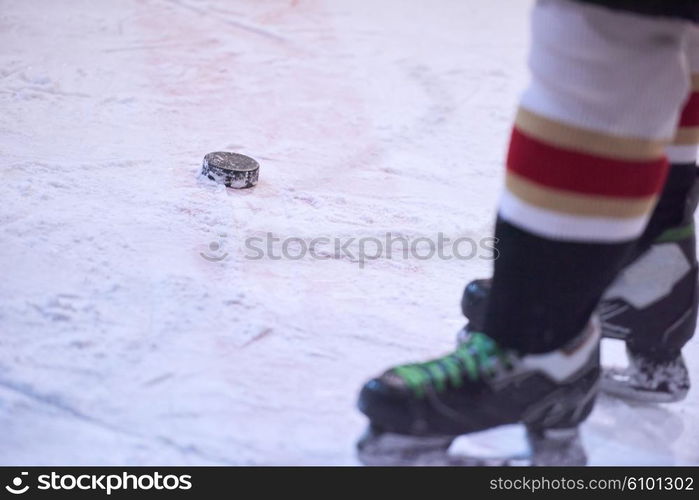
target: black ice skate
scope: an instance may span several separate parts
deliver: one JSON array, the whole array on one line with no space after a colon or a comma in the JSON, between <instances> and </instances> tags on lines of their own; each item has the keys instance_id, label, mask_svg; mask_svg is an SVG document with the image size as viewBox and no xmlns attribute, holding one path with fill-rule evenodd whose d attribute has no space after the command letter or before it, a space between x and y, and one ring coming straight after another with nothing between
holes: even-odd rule
<instances>
[{"instance_id":1,"label":"black ice skate","mask_svg":"<svg viewBox=\"0 0 699 500\"><path fill-rule=\"evenodd\" d=\"M496 465L519 464L544 465L585 465L586 456L579 437L578 426L592 411L599 381L599 325L592 321L582 334L562 349L547 353L522 355L501 349L494 340L482 333L472 333L449 355L425 363L397 366L365 384L359 396L359 408L370 420L370 428L358 444L359 459L367 465ZM452 456L447 451L457 436L515 423L525 424L531 452L527 455L485 460L481 458Z\"/></svg>"},{"instance_id":2,"label":"black ice skate","mask_svg":"<svg viewBox=\"0 0 699 500\"><path fill-rule=\"evenodd\" d=\"M657 402L675 402L684 398L689 388L689 376L681 356L681 348L694 333L697 319L697 267L693 224L668 231L645 252L623 269L615 281L605 293L597 309L601 321L602 337L621 339L627 343L630 367L624 369L612 368L604 370L600 389L611 395L636 401ZM463 314L469 319L468 331L482 329L487 299L491 284L489 279L472 280L466 287L461 302ZM466 333L460 333L460 342Z\"/></svg>"}]
</instances>

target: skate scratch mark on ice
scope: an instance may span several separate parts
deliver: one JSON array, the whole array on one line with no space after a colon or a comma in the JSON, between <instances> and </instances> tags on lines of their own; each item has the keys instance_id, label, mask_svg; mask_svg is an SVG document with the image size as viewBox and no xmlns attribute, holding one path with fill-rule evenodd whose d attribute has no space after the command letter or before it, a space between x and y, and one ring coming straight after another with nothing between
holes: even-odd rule
<instances>
[{"instance_id":1,"label":"skate scratch mark on ice","mask_svg":"<svg viewBox=\"0 0 699 500\"><path fill-rule=\"evenodd\" d=\"M143 383L143 386L152 386L160 383L166 380L170 379L175 375L172 373L166 373L151 379Z\"/></svg>"},{"instance_id":2,"label":"skate scratch mark on ice","mask_svg":"<svg viewBox=\"0 0 699 500\"><path fill-rule=\"evenodd\" d=\"M230 460L230 459L219 456L213 456L201 451L195 446L191 444L186 445L180 444L165 436L158 436L157 439L159 442L184 454L190 455L194 455L209 462L216 464L231 465L239 465L239 463Z\"/></svg>"},{"instance_id":3,"label":"skate scratch mark on ice","mask_svg":"<svg viewBox=\"0 0 699 500\"><path fill-rule=\"evenodd\" d=\"M74 92L70 92L62 91L54 89L40 87L32 85L27 85L20 87L8 87L6 88L14 92L38 92L55 96L72 97L88 98L92 97L91 95L82 93Z\"/></svg>"},{"instance_id":4,"label":"skate scratch mark on ice","mask_svg":"<svg viewBox=\"0 0 699 500\"><path fill-rule=\"evenodd\" d=\"M189 46L189 43L179 42L174 42L170 43L164 43L144 44L127 47L122 47L109 49L105 49L101 52L108 53L113 53L131 51L146 50L162 48L171 48L176 47Z\"/></svg>"},{"instance_id":5,"label":"skate scratch mark on ice","mask_svg":"<svg viewBox=\"0 0 699 500\"><path fill-rule=\"evenodd\" d=\"M18 72L19 72L20 68L12 70L11 70L8 72L0 72L0 80L7 78Z\"/></svg>"},{"instance_id":6,"label":"skate scratch mark on ice","mask_svg":"<svg viewBox=\"0 0 699 500\"><path fill-rule=\"evenodd\" d=\"M251 33L282 43L288 43L287 39L273 32L235 20L222 18L212 14L204 9L203 9L190 5L179 0L164 0L164 1L182 8L190 10L199 14L224 23L244 31Z\"/></svg>"},{"instance_id":7,"label":"skate scratch mark on ice","mask_svg":"<svg viewBox=\"0 0 699 500\"><path fill-rule=\"evenodd\" d=\"M0 67L0 79L4 79L17 73L22 69L26 69L26 65L17 60L13 60L8 62L4 67Z\"/></svg>"},{"instance_id":8,"label":"skate scratch mark on ice","mask_svg":"<svg viewBox=\"0 0 699 500\"><path fill-rule=\"evenodd\" d=\"M252 344L253 343L258 341L266 337L273 332L273 328L266 328L254 336L242 345L241 348L245 348Z\"/></svg>"},{"instance_id":9,"label":"skate scratch mark on ice","mask_svg":"<svg viewBox=\"0 0 699 500\"><path fill-rule=\"evenodd\" d=\"M57 396L42 394L27 384L17 382L9 380L0 379L0 387L20 395L28 399L57 410L80 421L91 424L102 429L126 436L143 440L148 441L148 437L132 432L123 429L84 413L60 400ZM209 455L192 445L182 445L169 438L162 436L154 436L154 440L168 447L176 450L184 454L193 455L207 462L234 465L231 461L222 457Z\"/></svg>"},{"instance_id":10,"label":"skate scratch mark on ice","mask_svg":"<svg viewBox=\"0 0 699 500\"><path fill-rule=\"evenodd\" d=\"M13 381L0 379L0 386L8 390L19 394L29 399L58 410L72 417L108 430L128 435L133 435L107 423L103 422L80 411L65 403L58 396L43 394L38 392L28 384L20 383Z\"/></svg>"}]
</instances>

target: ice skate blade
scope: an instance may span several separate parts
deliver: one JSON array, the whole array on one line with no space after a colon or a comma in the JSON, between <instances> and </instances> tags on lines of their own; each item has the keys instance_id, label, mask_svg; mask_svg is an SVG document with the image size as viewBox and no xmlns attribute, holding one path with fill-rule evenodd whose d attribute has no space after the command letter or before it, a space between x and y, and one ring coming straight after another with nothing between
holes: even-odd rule
<instances>
[{"instance_id":1,"label":"ice skate blade","mask_svg":"<svg viewBox=\"0 0 699 500\"><path fill-rule=\"evenodd\" d=\"M653 391L636 388L632 385L603 376L600 385L600 391L605 394L612 397L624 400L628 402L653 404L660 403L672 403L684 400L687 396L688 390L677 391L673 393L669 392Z\"/></svg>"},{"instance_id":2,"label":"ice skate blade","mask_svg":"<svg viewBox=\"0 0 699 500\"><path fill-rule=\"evenodd\" d=\"M447 452L454 437L418 437L388 433L369 427L357 444L357 456L362 464L373 466L410 466L451 465L447 461Z\"/></svg>"},{"instance_id":3,"label":"ice skate blade","mask_svg":"<svg viewBox=\"0 0 699 500\"><path fill-rule=\"evenodd\" d=\"M422 437L402 435L384 432L370 427L358 442L357 447L358 458L362 464L372 466L527 466L535 464L536 460L529 453L503 457L484 457L457 455L450 454L449 449L455 438L451 436L437 437ZM550 465L560 465L560 461Z\"/></svg>"},{"instance_id":4,"label":"ice skate blade","mask_svg":"<svg viewBox=\"0 0 699 500\"><path fill-rule=\"evenodd\" d=\"M532 466L582 466L587 465L587 456L583 446L578 427L573 428L536 430L528 429L527 434L527 439L530 445L532 452Z\"/></svg>"}]
</instances>

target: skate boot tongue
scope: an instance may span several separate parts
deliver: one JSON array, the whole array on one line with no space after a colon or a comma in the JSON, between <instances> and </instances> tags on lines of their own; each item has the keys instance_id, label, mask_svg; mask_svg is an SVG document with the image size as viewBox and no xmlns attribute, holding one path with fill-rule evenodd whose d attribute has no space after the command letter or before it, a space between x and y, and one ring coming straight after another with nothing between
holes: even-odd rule
<instances>
[{"instance_id":1,"label":"skate boot tongue","mask_svg":"<svg viewBox=\"0 0 699 500\"><path fill-rule=\"evenodd\" d=\"M470 381L475 381L484 376L491 376L504 367L508 369L512 368L511 358L512 354L501 349L495 340L483 333L473 331L464 342L459 345L455 351L445 356L427 362L403 365L394 368L385 374L385 378L395 385L402 385L412 390L417 397L423 397L427 388L432 387L438 392L442 392L449 385L456 388L462 387L464 380L464 374Z\"/></svg>"}]
</instances>

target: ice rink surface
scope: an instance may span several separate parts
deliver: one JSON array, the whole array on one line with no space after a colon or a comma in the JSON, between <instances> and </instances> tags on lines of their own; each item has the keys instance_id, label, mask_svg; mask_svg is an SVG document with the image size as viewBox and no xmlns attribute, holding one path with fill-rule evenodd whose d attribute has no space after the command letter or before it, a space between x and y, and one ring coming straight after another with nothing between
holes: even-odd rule
<instances>
[{"instance_id":1,"label":"ice rink surface","mask_svg":"<svg viewBox=\"0 0 699 500\"><path fill-rule=\"evenodd\" d=\"M464 283L490 272L488 259L380 258L361 263L352 258L251 260L243 242L270 233L280 238L383 238L386 233L408 237L484 238L490 235L501 179L504 152L518 95L526 84L527 21L529 1L319 0L127 0L95 2L84 0L0 0L0 464L355 464L353 445L366 423L353 405L362 382L390 365L440 355L453 346L455 332L462 325L458 304ZM583 434L593 464L699 464L699 390L679 405L634 406L602 396ZM249 191L229 190L197 177L203 155L220 149L253 155L261 164L260 185ZM694 376L699 378L699 345L694 341L685 350ZM621 347L613 345L603 353L608 361L623 360Z\"/></svg>"}]
</instances>

